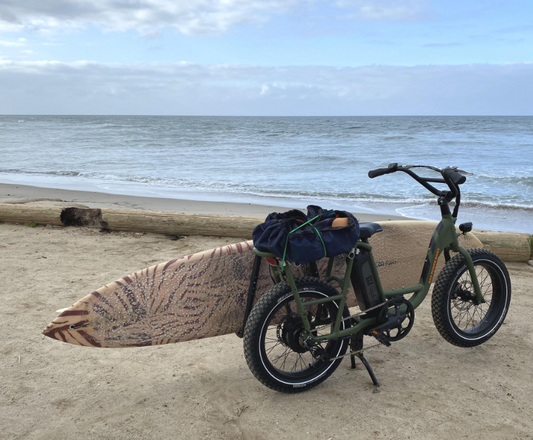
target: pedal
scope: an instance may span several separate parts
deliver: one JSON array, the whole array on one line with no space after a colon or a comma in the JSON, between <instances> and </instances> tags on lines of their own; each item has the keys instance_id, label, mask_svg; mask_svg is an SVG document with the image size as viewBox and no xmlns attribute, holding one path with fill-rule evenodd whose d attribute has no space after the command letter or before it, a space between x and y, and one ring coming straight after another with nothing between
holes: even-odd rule
<instances>
[{"instance_id":1,"label":"pedal","mask_svg":"<svg viewBox=\"0 0 533 440\"><path fill-rule=\"evenodd\" d=\"M412 327L414 322L414 309L411 303L402 297L396 297L389 300L382 306L377 318L378 325L368 330L367 334L376 338L382 344L388 347L394 342L401 340L408 334Z\"/></svg>"},{"instance_id":2,"label":"pedal","mask_svg":"<svg viewBox=\"0 0 533 440\"><path fill-rule=\"evenodd\" d=\"M391 344L388 338L382 333L376 330L371 330L368 334L376 338L377 341L386 346L390 348Z\"/></svg>"}]
</instances>

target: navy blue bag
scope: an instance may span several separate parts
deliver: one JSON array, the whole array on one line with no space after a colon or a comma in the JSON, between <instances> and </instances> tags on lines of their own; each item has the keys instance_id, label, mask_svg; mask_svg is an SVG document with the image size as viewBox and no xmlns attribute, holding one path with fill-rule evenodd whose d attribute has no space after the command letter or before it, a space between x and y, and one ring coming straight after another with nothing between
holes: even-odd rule
<instances>
[{"instance_id":1,"label":"navy blue bag","mask_svg":"<svg viewBox=\"0 0 533 440\"><path fill-rule=\"evenodd\" d=\"M267 216L265 222L255 227L253 233L254 247L261 251L270 252L282 259L300 264L313 262L325 257L332 257L352 251L359 237L359 224L353 215L344 211L324 210L317 206L309 205L307 215L297 210L293 210L283 213L272 213ZM347 218L348 226L333 227L332 223L338 218Z\"/></svg>"}]
</instances>

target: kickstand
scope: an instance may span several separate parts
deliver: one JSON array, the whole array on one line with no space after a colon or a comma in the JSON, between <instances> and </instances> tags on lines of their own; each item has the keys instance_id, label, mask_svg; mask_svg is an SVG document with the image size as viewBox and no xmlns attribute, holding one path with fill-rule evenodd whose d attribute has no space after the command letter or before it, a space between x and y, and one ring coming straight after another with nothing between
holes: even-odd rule
<instances>
[{"instance_id":1,"label":"kickstand","mask_svg":"<svg viewBox=\"0 0 533 440\"><path fill-rule=\"evenodd\" d=\"M352 351L359 351L356 353L350 355L351 361L351 365L352 369L356 369L356 364L355 357L357 356L365 367L375 387L380 387L380 385L373 370L368 361L364 356L362 351L363 347L363 332L358 332L350 341L350 347Z\"/></svg>"}]
</instances>

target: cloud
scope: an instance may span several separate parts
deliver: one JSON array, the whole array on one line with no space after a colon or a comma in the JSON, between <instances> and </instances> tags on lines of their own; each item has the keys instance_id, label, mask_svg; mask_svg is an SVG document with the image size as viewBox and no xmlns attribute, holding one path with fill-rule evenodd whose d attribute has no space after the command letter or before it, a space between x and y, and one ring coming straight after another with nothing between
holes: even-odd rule
<instances>
[{"instance_id":1,"label":"cloud","mask_svg":"<svg viewBox=\"0 0 533 440\"><path fill-rule=\"evenodd\" d=\"M27 42L28 41L24 38L19 38L15 41L1 41L0 39L0 46L7 47L18 47L25 46Z\"/></svg>"},{"instance_id":2,"label":"cloud","mask_svg":"<svg viewBox=\"0 0 533 440\"><path fill-rule=\"evenodd\" d=\"M137 30L142 34L148 35L167 27L172 27L185 34L221 34L232 26L247 23L260 23L268 20L271 15L285 13L306 0L134 0L45 0L5 0L0 6L0 30L10 31L26 29L39 30L50 30L64 28L82 28L92 24L113 31Z\"/></svg>"},{"instance_id":3,"label":"cloud","mask_svg":"<svg viewBox=\"0 0 533 440\"><path fill-rule=\"evenodd\" d=\"M85 61L69 62L46 61L30 62L0 60L0 113L7 114L185 114L208 115L407 115L430 114L533 114L533 88L529 79L533 76L533 63L518 63L497 65L483 64L451 66L371 66L352 68L339 68L320 66L296 66L272 67L249 65L202 65L191 63L101 63Z\"/></svg>"},{"instance_id":4,"label":"cloud","mask_svg":"<svg viewBox=\"0 0 533 440\"><path fill-rule=\"evenodd\" d=\"M348 16L363 20L411 21L426 19L432 15L428 0L76 0L4 0L0 5L0 31L15 31L30 30L48 32L60 29L83 28L93 25L111 31L120 31L135 30L144 35L153 35L165 28L173 28L184 34L191 35L216 35L224 33L231 27L249 23L265 23L274 16L313 10L320 16L320 6L324 5L351 11Z\"/></svg>"},{"instance_id":5,"label":"cloud","mask_svg":"<svg viewBox=\"0 0 533 440\"><path fill-rule=\"evenodd\" d=\"M428 0L336 0L335 3L338 7L346 9L351 9L355 12L352 16L363 20L380 21L419 21L431 19L434 15Z\"/></svg>"}]
</instances>

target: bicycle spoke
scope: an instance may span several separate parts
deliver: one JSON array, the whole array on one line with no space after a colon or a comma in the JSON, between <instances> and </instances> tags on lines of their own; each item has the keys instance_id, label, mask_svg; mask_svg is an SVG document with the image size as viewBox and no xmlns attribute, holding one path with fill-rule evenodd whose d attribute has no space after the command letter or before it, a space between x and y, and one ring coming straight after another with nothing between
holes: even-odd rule
<instances>
[{"instance_id":1,"label":"bicycle spoke","mask_svg":"<svg viewBox=\"0 0 533 440\"><path fill-rule=\"evenodd\" d=\"M324 343L314 347L312 353L309 348L301 347L300 336L303 331L303 324L294 299L290 299L279 308L271 317L267 325L267 330L264 336L264 353L269 363L277 370L282 373L295 375L308 374L316 368L322 368L324 361L321 354L326 354L335 349L335 343ZM303 296L301 298L307 318L314 336L323 336L331 333L334 325L335 313L332 304L318 304L306 306L305 303L316 299L315 295Z\"/></svg>"}]
</instances>

